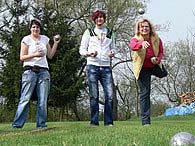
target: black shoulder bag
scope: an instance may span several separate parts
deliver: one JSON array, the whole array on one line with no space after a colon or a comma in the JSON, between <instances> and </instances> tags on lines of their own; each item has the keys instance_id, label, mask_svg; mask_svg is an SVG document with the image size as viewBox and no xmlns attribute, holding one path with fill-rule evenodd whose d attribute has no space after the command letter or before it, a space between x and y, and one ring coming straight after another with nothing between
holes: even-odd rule
<instances>
[{"instance_id":1,"label":"black shoulder bag","mask_svg":"<svg viewBox=\"0 0 195 146\"><path fill-rule=\"evenodd\" d=\"M157 77L162 78L167 76L168 74L167 70L166 69L162 63L160 64L155 65L152 71L152 74L156 76Z\"/></svg>"}]
</instances>

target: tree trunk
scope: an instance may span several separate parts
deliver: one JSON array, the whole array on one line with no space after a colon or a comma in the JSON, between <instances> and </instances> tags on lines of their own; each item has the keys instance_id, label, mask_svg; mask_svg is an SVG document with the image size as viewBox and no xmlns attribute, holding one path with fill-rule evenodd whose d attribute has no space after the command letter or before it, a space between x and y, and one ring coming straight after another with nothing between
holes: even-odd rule
<instances>
[{"instance_id":1,"label":"tree trunk","mask_svg":"<svg viewBox=\"0 0 195 146\"><path fill-rule=\"evenodd\" d=\"M114 116L114 120L118 120L118 102L116 93L116 89L115 85L113 86L114 90L113 88L114 93L113 98L113 108Z\"/></svg>"},{"instance_id":2,"label":"tree trunk","mask_svg":"<svg viewBox=\"0 0 195 146\"><path fill-rule=\"evenodd\" d=\"M76 104L76 100L72 105L72 109L75 115L77 120L80 121L81 120L78 113Z\"/></svg>"}]
</instances>

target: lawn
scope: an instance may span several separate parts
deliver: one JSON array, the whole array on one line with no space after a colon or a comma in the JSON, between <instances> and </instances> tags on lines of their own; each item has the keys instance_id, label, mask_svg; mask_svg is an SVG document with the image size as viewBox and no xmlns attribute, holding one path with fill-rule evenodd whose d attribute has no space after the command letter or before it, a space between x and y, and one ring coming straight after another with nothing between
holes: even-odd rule
<instances>
[{"instance_id":1,"label":"lawn","mask_svg":"<svg viewBox=\"0 0 195 146\"><path fill-rule=\"evenodd\" d=\"M195 135L195 115L189 115L187 116L180 116L168 117L152 118L152 126L141 126L139 119L135 120L123 121L115 121L113 127L103 126L103 122L101 122L99 127L90 127L88 121L82 122L48 122L48 129L35 129L35 123L26 123L22 129L11 129L11 123L1 124L0 127L0 145L3 146L168 146L170 140L173 135L179 132L188 132Z\"/></svg>"}]
</instances>

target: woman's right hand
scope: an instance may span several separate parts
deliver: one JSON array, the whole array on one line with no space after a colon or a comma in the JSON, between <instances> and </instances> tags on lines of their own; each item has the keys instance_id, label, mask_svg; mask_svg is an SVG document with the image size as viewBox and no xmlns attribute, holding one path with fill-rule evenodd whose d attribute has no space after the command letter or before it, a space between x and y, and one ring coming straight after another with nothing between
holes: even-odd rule
<instances>
[{"instance_id":1,"label":"woman's right hand","mask_svg":"<svg viewBox=\"0 0 195 146\"><path fill-rule=\"evenodd\" d=\"M96 52L98 51L88 51L87 54L87 56L96 57L98 53Z\"/></svg>"},{"instance_id":2,"label":"woman's right hand","mask_svg":"<svg viewBox=\"0 0 195 146\"><path fill-rule=\"evenodd\" d=\"M150 45L147 41L143 41L142 43L142 47L145 49L149 47Z\"/></svg>"}]
</instances>

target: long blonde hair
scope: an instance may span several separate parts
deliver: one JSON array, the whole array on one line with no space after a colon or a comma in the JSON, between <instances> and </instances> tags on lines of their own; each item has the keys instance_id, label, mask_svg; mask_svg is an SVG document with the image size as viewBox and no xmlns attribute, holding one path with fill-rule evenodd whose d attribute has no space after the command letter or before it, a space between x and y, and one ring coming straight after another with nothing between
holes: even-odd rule
<instances>
[{"instance_id":1,"label":"long blonde hair","mask_svg":"<svg viewBox=\"0 0 195 146\"><path fill-rule=\"evenodd\" d=\"M136 22L135 30L135 34L136 36L140 36L140 34L139 29L142 23L147 22L148 23L150 28L150 32L149 37L154 36L156 36L157 35L154 28L153 24L147 19L141 18L143 19L138 20L137 24Z\"/></svg>"}]
</instances>

